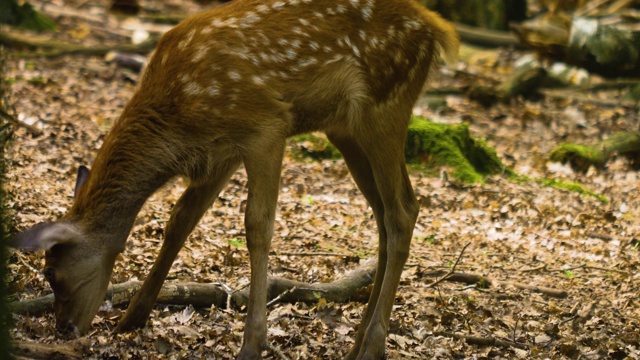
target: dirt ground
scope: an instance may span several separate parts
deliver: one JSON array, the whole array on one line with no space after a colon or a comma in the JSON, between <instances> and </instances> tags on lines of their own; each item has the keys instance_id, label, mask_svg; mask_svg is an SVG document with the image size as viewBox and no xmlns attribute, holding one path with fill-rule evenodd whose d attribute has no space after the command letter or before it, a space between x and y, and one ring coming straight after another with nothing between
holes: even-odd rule
<instances>
[{"instance_id":1,"label":"dirt ground","mask_svg":"<svg viewBox=\"0 0 640 360\"><path fill-rule=\"evenodd\" d=\"M387 346L388 359L640 359L640 197L639 174L622 158L614 159L606 169L575 173L567 166L546 161L547 152L563 141L592 143L622 130L638 130L638 109L589 101L543 97L532 100L518 99L486 109L457 93L446 97L447 105L436 109L418 105L416 111L435 121L450 123L469 122L473 135L487 140L506 164L522 175L578 182L609 200L605 203L591 196L543 186L533 181L518 184L500 176L487 177L485 184L465 185L449 181L444 174L431 178L412 167L411 178L421 208L412 243L412 250L396 299ZM17 127L8 157L7 185L12 229L18 231L61 216L71 206L77 166L90 165L107 132L134 91L139 75L98 58L71 55L57 58L11 59L9 66L14 105L20 120L42 131L38 134L24 127ZM371 209L354 185L342 160L300 161L288 154L283 167L281 190L269 274L309 282L327 282L341 277L377 252L377 235ZM146 328L125 334L111 333L125 309L104 304L94 321L91 333L79 342L56 338L53 315L34 316L14 315L13 339L43 343L80 344L85 357L103 359L178 359L187 358L232 359L240 348L245 314L243 310L164 305L156 306ZM221 282L236 290L248 286L248 253L244 243L243 208L246 197L246 175L240 169L195 230L173 266L168 281ZM273 304L268 315L270 349L264 353L266 359L338 359L346 353L352 343L364 306L360 301L337 304L320 300L317 304ZM144 279L159 248L170 209L186 186L176 179L148 200L137 220L124 252L117 260L111 283ZM432 82L432 89L463 88L476 80L472 74L506 75L512 62L523 53L509 50L494 50L466 58L453 68L443 68ZM44 255L10 252L9 281L12 302L41 296L52 292L41 273ZM98 44L108 36L95 29L91 19L64 16L57 19L60 27L57 37L73 41L72 30L92 29L81 41ZM430 287L435 278L427 275L431 270L449 270L467 244L455 271L491 278L491 286L445 281ZM592 92L590 99L617 99L618 92ZM89 9L98 17L101 1Z\"/></svg>"}]
</instances>

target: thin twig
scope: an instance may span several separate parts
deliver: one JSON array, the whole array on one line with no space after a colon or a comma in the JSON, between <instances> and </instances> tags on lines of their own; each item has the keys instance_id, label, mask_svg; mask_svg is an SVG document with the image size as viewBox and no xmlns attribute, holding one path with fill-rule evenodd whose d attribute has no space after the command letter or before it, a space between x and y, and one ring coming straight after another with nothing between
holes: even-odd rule
<instances>
[{"instance_id":1,"label":"thin twig","mask_svg":"<svg viewBox=\"0 0 640 360\"><path fill-rule=\"evenodd\" d=\"M290 358L285 355L281 350L274 345L270 343L269 342L268 347L279 359L284 360L290 360Z\"/></svg>"},{"instance_id":2,"label":"thin twig","mask_svg":"<svg viewBox=\"0 0 640 360\"><path fill-rule=\"evenodd\" d=\"M453 265L446 274L442 277L438 279L437 279L432 283L427 286L428 287L432 287L445 280L453 274L466 249L471 243L472 242L469 242L465 245L464 245L458 257Z\"/></svg>"},{"instance_id":3,"label":"thin twig","mask_svg":"<svg viewBox=\"0 0 640 360\"><path fill-rule=\"evenodd\" d=\"M342 257L350 257L355 256L357 255L352 255L339 253L323 252L281 252L275 253L277 252L271 252L270 255L275 256L324 256L329 257L333 256Z\"/></svg>"},{"instance_id":4,"label":"thin twig","mask_svg":"<svg viewBox=\"0 0 640 360\"><path fill-rule=\"evenodd\" d=\"M493 346L514 347L525 350L528 349L528 345L509 341L501 340L497 338L492 336L488 337L470 336L456 333L444 332L434 332L434 336L441 336L463 340L464 340L469 344L473 344L483 346Z\"/></svg>"},{"instance_id":5,"label":"thin twig","mask_svg":"<svg viewBox=\"0 0 640 360\"><path fill-rule=\"evenodd\" d=\"M4 118L7 120L11 123L17 126L23 127L26 129L35 136L40 136L43 132L39 129L34 126L28 124L24 122L19 120L15 117L8 113L2 109L0 109L0 117Z\"/></svg>"},{"instance_id":6,"label":"thin twig","mask_svg":"<svg viewBox=\"0 0 640 360\"><path fill-rule=\"evenodd\" d=\"M521 272L534 272L542 270L546 270L547 265L545 264L542 265L537 267L527 269L523 269L519 271Z\"/></svg>"},{"instance_id":7,"label":"thin twig","mask_svg":"<svg viewBox=\"0 0 640 360\"><path fill-rule=\"evenodd\" d=\"M275 303L277 303L282 297L286 295L294 292L298 288L295 286L283 292L268 302L266 306L269 307Z\"/></svg>"}]
</instances>

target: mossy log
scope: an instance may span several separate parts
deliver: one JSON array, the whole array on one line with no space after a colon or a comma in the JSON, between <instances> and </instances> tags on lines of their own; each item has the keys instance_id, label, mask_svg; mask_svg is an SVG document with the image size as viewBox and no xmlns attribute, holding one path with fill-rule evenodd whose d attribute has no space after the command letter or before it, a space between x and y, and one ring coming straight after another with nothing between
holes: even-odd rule
<instances>
[{"instance_id":1,"label":"mossy log","mask_svg":"<svg viewBox=\"0 0 640 360\"><path fill-rule=\"evenodd\" d=\"M521 69L517 71L502 83L495 87L481 86L474 86L469 91L469 98L487 107L491 106L498 102L507 102L519 96L527 98L535 95L538 89L543 83L547 76L547 72L541 67L531 67Z\"/></svg>"},{"instance_id":2,"label":"mossy log","mask_svg":"<svg viewBox=\"0 0 640 360\"><path fill-rule=\"evenodd\" d=\"M472 137L470 133L468 124L464 123L453 125L436 123L415 116L409 128L405 154L408 162L446 167L453 169L451 176L464 182L473 183L482 182L484 178L489 175L504 173L511 175L512 171L504 165L497 155L494 149L488 146L483 140Z\"/></svg>"},{"instance_id":3,"label":"mossy log","mask_svg":"<svg viewBox=\"0 0 640 360\"><path fill-rule=\"evenodd\" d=\"M621 132L612 135L608 138L593 146L582 145L571 143L564 143L552 150L549 156L550 160L563 163L569 163L574 170L581 172L586 172L592 166L599 169L603 168L608 160L615 154L619 154L628 158L631 162L634 169L640 169L640 132Z\"/></svg>"},{"instance_id":4,"label":"mossy log","mask_svg":"<svg viewBox=\"0 0 640 360\"><path fill-rule=\"evenodd\" d=\"M452 125L435 123L423 118L415 116L409 126L405 154L407 163L414 165L433 167L445 167L453 170L451 176L466 183L475 183L482 182L484 178L489 175L504 173L511 176L513 171L506 167L498 157L495 151L484 142L471 136L467 124L458 124ZM291 142L292 151L295 157L300 158L323 159L337 159L341 158L339 151L321 134L305 134L293 138Z\"/></svg>"}]
</instances>

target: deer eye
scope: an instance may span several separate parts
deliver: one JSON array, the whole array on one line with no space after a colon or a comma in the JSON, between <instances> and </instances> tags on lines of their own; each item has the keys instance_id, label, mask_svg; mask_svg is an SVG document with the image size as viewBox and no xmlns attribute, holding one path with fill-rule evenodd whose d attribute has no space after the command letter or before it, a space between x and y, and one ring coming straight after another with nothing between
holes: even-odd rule
<instances>
[{"instance_id":1,"label":"deer eye","mask_svg":"<svg viewBox=\"0 0 640 360\"><path fill-rule=\"evenodd\" d=\"M46 280L50 283L54 283L55 281L55 272L53 268L49 267L44 269L43 274Z\"/></svg>"}]
</instances>

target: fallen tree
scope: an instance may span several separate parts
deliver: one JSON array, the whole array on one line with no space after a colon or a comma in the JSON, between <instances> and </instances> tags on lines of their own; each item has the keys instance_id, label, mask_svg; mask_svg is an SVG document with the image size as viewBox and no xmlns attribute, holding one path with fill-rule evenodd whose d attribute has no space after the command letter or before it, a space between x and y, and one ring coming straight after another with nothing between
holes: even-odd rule
<instances>
[{"instance_id":1,"label":"fallen tree","mask_svg":"<svg viewBox=\"0 0 640 360\"><path fill-rule=\"evenodd\" d=\"M352 301L358 301L365 302L369 295L370 286L373 282L377 265L376 259L372 258L344 276L332 282L310 284L298 281L277 277L268 277L268 299L271 304L278 302L293 303L300 302L315 303L322 299L332 302L341 303ZM246 306L248 299L248 289L234 290L220 283L195 283L191 282L177 283L166 282L163 286L156 301L158 304L190 305L197 307L240 308ZM483 288L488 288L492 286L514 286L515 288L532 291L556 298L565 298L567 293L561 290L490 279L481 275L458 272L448 272L443 270L421 272L422 276L437 278L442 277L438 282L444 281L478 285ZM53 309L53 293L42 297L14 302L9 304L10 311L17 314L27 314L36 316ZM114 306L123 306L128 304L143 283L139 281L131 281L123 283L111 285L106 296Z\"/></svg>"}]
</instances>

